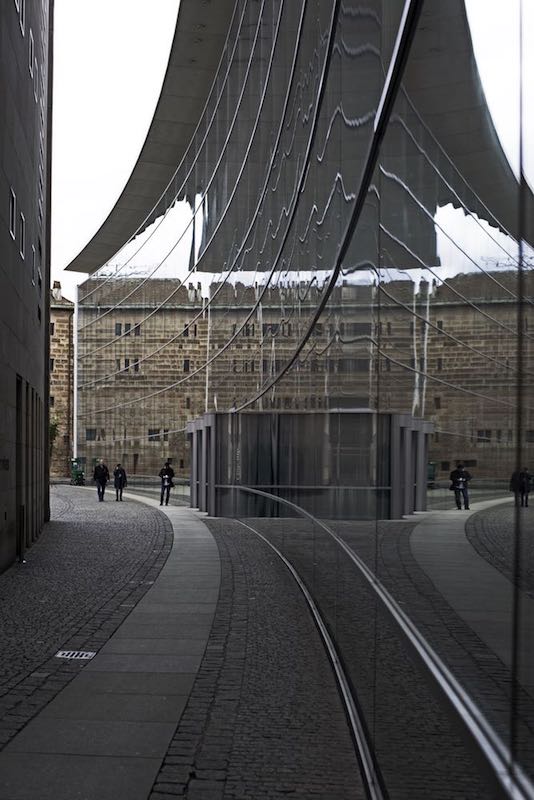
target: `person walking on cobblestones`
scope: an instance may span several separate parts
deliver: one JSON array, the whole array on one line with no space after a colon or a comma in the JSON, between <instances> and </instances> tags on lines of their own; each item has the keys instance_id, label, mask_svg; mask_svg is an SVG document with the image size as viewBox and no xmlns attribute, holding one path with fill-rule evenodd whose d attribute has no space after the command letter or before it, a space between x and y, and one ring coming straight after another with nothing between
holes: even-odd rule
<instances>
[{"instance_id":1,"label":"person walking on cobblestones","mask_svg":"<svg viewBox=\"0 0 534 800\"><path fill-rule=\"evenodd\" d=\"M116 492L116 501L122 501L123 490L127 485L127 478L125 470L119 462L114 469L114 484Z\"/></svg>"},{"instance_id":2,"label":"person walking on cobblestones","mask_svg":"<svg viewBox=\"0 0 534 800\"><path fill-rule=\"evenodd\" d=\"M511 477L510 484L510 490L514 492L516 506L528 507L528 499L532 478L527 468L523 466L523 470L515 470Z\"/></svg>"},{"instance_id":3,"label":"person walking on cobblestones","mask_svg":"<svg viewBox=\"0 0 534 800\"><path fill-rule=\"evenodd\" d=\"M103 459L100 459L99 463L95 466L93 478L97 485L98 500L102 502L104 501L104 497L106 485L110 478L109 471Z\"/></svg>"},{"instance_id":4,"label":"person walking on cobblestones","mask_svg":"<svg viewBox=\"0 0 534 800\"><path fill-rule=\"evenodd\" d=\"M168 505L169 501L170 490L174 485L173 481L174 473L169 461L166 461L164 467L160 470L159 475L161 482L160 505L163 505L165 499L165 505Z\"/></svg>"},{"instance_id":5,"label":"person walking on cobblestones","mask_svg":"<svg viewBox=\"0 0 534 800\"><path fill-rule=\"evenodd\" d=\"M450 475L451 484L450 489L454 490L457 509L462 509L462 499L463 497L464 509L469 510L469 506L468 483L471 479L471 475L465 468L463 464L459 463L456 469L451 472Z\"/></svg>"}]
</instances>

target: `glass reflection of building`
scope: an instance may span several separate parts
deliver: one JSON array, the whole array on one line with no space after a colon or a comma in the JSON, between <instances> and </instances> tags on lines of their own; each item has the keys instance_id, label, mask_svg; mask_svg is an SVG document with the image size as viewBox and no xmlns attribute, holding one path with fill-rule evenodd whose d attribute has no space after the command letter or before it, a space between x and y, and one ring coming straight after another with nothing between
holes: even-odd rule
<instances>
[{"instance_id":1,"label":"glass reflection of building","mask_svg":"<svg viewBox=\"0 0 534 800\"><path fill-rule=\"evenodd\" d=\"M463 0L407 2L313 0L221 3L194 43L182 44L196 6L182 0L169 68L147 143L117 206L71 267L91 273L78 296L78 455L124 462L129 473L154 474L168 456L182 479L190 475L192 504L211 513L247 517L288 555L309 586L331 630L357 700L377 779L391 798L506 796L512 785L532 797L534 704L528 623L532 619L530 545L524 536L529 519L512 508L507 487L512 470L531 464L533 443L531 334L532 194L522 171L518 180L500 145L480 81ZM461 460L472 474L472 501L481 514L461 520L450 516L401 519L406 512L455 508L447 477ZM380 599L336 538L341 537L363 558L389 594ZM394 586L384 553L394 529L407 584ZM186 104L189 46L202 66L196 109ZM528 116L510 120L529 158Z\"/></svg>"}]
</instances>

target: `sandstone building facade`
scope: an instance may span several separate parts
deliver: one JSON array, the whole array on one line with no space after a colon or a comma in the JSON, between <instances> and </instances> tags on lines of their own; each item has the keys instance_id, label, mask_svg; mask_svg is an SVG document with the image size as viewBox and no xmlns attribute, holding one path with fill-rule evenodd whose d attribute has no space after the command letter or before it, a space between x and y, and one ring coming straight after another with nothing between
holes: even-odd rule
<instances>
[{"instance_id":1,"label":"sandstone building facade","mask_svg":"<svg viewBox=\"0 0 534 800\"><path fill-rule=\"evenodd\" d=\"M49 398L50 410L50 477L70 477L70 461L73 451L74 351L73 327L74 303L62 296L60 283L55 281L51 292L50 313L50 394Z\"/></svg>"},{"instance_id":2,"label":"sandstone building facade","mask_svg":"<svg viewBox=\"0 0 534 800\"><path fill-rule=\"evenodd\" d=\"M473 475L482 480L506 480L513 468L516 445L517 338L511 295L515 290L516 275L512 272L460 275L439 284L423 281L416 285L408 275L380 285L347 283L335 291L320 322L316 323L310 345L282 379L248 406L252 410L306 411L336 409L372 409L414 415L434 424L428 459L435 465L436 479L444 482L458 461L465 461ZM165 458L171 458L180 478L188 478L189 462L185 425L206 411L235 409L238 399L253 398L286 365L303 333L320 290L314 289L302 300L298 284L269 289L258 306L258 287L212 284L208 298L202 296L201 288L171 280L140 281L132 279L104 285L90 279L80 287L80 317L78 454L90 465L99 457L124 464L132 474L156 475ZM523 443L528 453L534 445L534 420L527 413ZM525 352L523 390L533 390L529 376L534 368L530 352ZM128 294L128 303L116 302ZM529 275L528 293L534 289Z\"/></svg>"}]
</instances>

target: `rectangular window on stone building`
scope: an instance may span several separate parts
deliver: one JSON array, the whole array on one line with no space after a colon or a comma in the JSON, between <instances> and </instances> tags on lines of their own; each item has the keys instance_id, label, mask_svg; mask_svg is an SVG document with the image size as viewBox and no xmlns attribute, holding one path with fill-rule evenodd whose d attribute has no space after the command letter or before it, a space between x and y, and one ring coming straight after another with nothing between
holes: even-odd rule
<instances>
[{"instance_id":1,"label":"rectangular window on stone building","mask_svg":"<svg viewBox=\"0 0 534 800\"><path fill-rule=\"evenodd\" d=\"M443 320L438 320L437 322L437 326L439 330L443 330Z\"/></svg>"},{"instance_id":2,"label":"rectangular window on stone building","mask_svg":"<svg viewBox=\"0 0 534 800\"><path fill-rule=\"evenodd\" d=\"M489 442L491 439L491 430L489 429L481 429L477 430L477 441L480 442Z\"/></svg>"},{"instance_id":3,"label":"rectangular window on stone building","mask_svg":"<svg viewBox=\"0 0 534 800\"><path fill-rule=\"evenodd\" d=\"M183 369L184 373L189 373L190 371L190 359L186 358L185 357L183 364Z\"/></svg>"},{"instance_id":4,"label":"rectangular window on stone building","mask_svg":"<svg viewBox=\"0 0 534 800\"><path fill-rule=\"evenodd\" d=\"M140 336L141 334L141 324L139 323L134 326L134 336Z\"/></svg>"},{"instance_id":5,"label":"rectangular window on stone building","mask_svg":"<svg viewBox=\"0 0 534 800\"><path fill-rule=\"evenodd\" d=\"M442 371L443 364L443 360L442 358L438 358L437 361L437 371Z\"/></svg>"},{"instance_id":6,"label":"rectangular window on stone building","mask_svg":"<svg viewBox=\"0 0 534 800\"><path fill-rule=\"evenodd\" d=\"M97 433L96 429L92 428L87 428L86 431L86 441L96 441L96 437Z\"/></svg>"},{"instance_id":7,"label":"rectangular window on stone building","mask_svg":"<svg viewBox=\"0 0 534 800\"><path fill-rule=\"evenodd\" d=\"M139 373L140 369L140 365L138 357L133 363L133 369L135 373Z\"/></svg>"},{"instance_id":8,"label":"rectangular window on stone building","mask_svg":"<svg viewBox=\"0 0 534 800\"><path fill-rule=\"evenodd\" d=\"M131 326L132 328L131 323L125 323L124 326L124 335L126 336L130 336Z\"/></svg>"},{"instance_id":9,"label":"rectangular window on stone building","mask_svg":"<svg viewBox=\"0 0 534 800\"><path fill-rule=\"evenodd\" d=\"M169 438L169 430L167 429L163 429L163 440L164 442L168 442Z\"/></svg>"},{"instance_id":10,"label":"rectangular window on stone building","mask_svg":"<svg viewBox=\"0 0 534 800\"><path fill-rule=\"evenodd\" d=\"M183 331L183 335L185 338L189 337L189 330L187 322L186 324L185 322Z\"/></svg>"},{"instance_id":11,"label":"rectangular window on stone building","mask_svg":"<svg viewBox=\"0 0 534 800\"><path fill-rule=\"evenodd\" d=\"M191 406L190 397L186 397L186 409L190 409Z\"/></svg>"},{"instance_id":12,"label":"rectangular window on stone building","mask_svg":"<svg viewBox=\"0 0 534 800\"><path fill-rule=\"evenodd\" d=\"M131 359L126 358L125 361L125 372L129 372L130 360Z\"/></svg>"},{"instance_id":13,"label":"rectangular window on stone building","mask_svg":"<svg viewBox=\"0 0 534 800\"><path fill-rule=\"evenodd\" d=\"M120 322L116 322L118 323L115 323L115 335L117 336L121 336L122 332L122 325Z\"/></svg>"},{"instance_id":14,"label":"rectangular window on stone building","mask_svg":"<svg viewBox=\"0 0 534 800\"><path fill-rule=\"evenodd\" d=\"M435 409L441 409L441 399L438 395L437 397L434 397L434 405Z\"/></svg>"},{"instance_id":15,"label":"rectangular window on stone building","mask_svg":"<svg viewBox=\"0 0 534 800\"><path fill-rule=\"evenodd\" d=\"M116 359L116 371L119 372L121 371L121 363L120 359Z\"/></svg>"},{"instance_id":16,"label":"rectangular window on stone building","mask_svg":"<svg viewBox=\"0 0 534 800\"><path fill-rule=\"evenodd\" d=\"M54 336L55 328L55 324L54 322L50 322L50 336Z\"/></svg>"},{"instance_id":17,"label":"rectangular window on stone building","mask_svg":"<svg viewBox=\"0 0 534 800\"><path fill-rule=\"evenodd\" d=\"M49 369L51 373L54 369L54 358L50 358L49 361Z\"/></svg>"},{"instance_id":18,"label":"rectangular window on stone building","mask_svg":"<svg viewBox=\"0 0 534 800\"><path fill-rule=\"evenodd\" d=\"M54 396L50 396L50 406L53 407L55 403L55 400Z\"/></svg>"},{"instance_id":19,"label":"rectangular window on stone building","mask_svg":"<svg viewBox=\"0 0 534 800\"><path fill-rule=\"evenodd\" d=\"M360 323L356 322L352 322L344 324L344 332L349 336L371 336L371 327L372 327L370 322L364 322ZM382 323L379 323L377 333L382 333ZM391 323L387 323L388 327L387 332L391 334ZM340 333L343 333L343 323L340 326Z\"/></svg>"},{"instance_id":20,"label":"rectangular window on stone building","mask_svg":"<svg viewBox=\"0 0 534 800\"><path fill-rule=\"evenodd\" d=\"M149 441L155 442L160 441L160 429L148 429L148 437Z\"/></svg>"}]
</instances>

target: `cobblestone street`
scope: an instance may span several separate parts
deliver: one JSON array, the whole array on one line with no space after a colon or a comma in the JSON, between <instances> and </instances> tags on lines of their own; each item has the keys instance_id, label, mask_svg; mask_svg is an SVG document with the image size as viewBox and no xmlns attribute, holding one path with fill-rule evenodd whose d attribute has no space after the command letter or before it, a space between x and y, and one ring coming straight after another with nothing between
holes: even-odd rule
<instances>
[{"instance_id":1,"label":"cobblestone street","mask_svg":"<svg viewBox=\"0 0 534 800\"><path fill-rule=\"evenodd\" d=\"M487 511L482 515L478 514L469 519L466 526L466 535L473 546L481 556L506 576L509 580L513 580L514 570L514 538L513 533L516 522L516 510L512 504L507 504ZM519 576L519 583L522 589L534 596L534 539L532 535L534 520L534 505L519 509L518 519L522 535L521 540L521 570Z\"/></svg>"},{"instance_id":2,"label":"cobblestone street","mask_svg":"<svg viewBox=\"0 0 534 800\"><path fill-rule=\"evenodd\" d=\"M72 781L87 781L87 800L168 800L179 795L194 800L269 800L283 797L358 800L364 797L358 763L331 667L302 595L288 571L267 544L234 520L205 518L178 505L160 512L158 500L115 502L113 494L99 504L94 490L58 485L51 490L53 518L22 564L16 564L0 577L0 800L61 800L71 796ZM388 784L405 800L484 798L487 790L460 739L411 661L390 619L382 616L371 593L331 538L301 519L253 519L249 523L284 551L307 581L333 633L369 728ZM419 523L415 519L393 522L337 522L332 525L380 579L506 738L510 684L505 666L450 605L415 559L411 542ZM484 509L468 518L467 533L480 554L510 575L509 529L514 517L510 505ZM517 737L527 762L531 760L534 703L530 693L520 687ZM97 652L93 662L63 660L54 656L62 648ZM64 787L40 790L41 775L52 763ZM21 789L16 771L22 755L35 760ZM74 733L72 744L62 731L66 723ZM85 774L91 756L93 773Z\"/></svg>"},{"instance_id":3,"label":"cobblestone street","mask_svg":"<svg viewBox=\"0 0 534 800\"><path fill-rule=\"evenodd\" d=\"M215 619L191 694L149 794L152 800L179 795L202 800L245 798L309 797L357 800L364 797L357 760L329 662L303 599L286 569L263 543L244 535L234 537L221 524L213 523L221 565L221 588ZM63 708L78 702L74 693L61 692L80 675L92 683L96 675L106 682L105 674L85 671L86 662L60 660L54 654L60 649L101 651L157 579L171 549L173 536L170 521L156 508L132 501L97 503L96 491L59 485L52 490L53 519L36 545L27 552L27 563L15 565L0 577L2 608L1 654L1 743L6 755L31 720L41 720L40 713L64 696ZM126 697L119 681L119 673L109 673L110 699ZM12 800L18 780L7 776L6 789L0 779L0 800ZM124 685L147 683L144 672L122 677ZM41 790L33 789L23 800L42 800ZM44 754L33 752L38 776ZM96 778L96 798L107 796ZM73 759L71 746L60 758ZM163 673L167 696L173 691ZM119 639L129 651L132 639ZM79 721L91 732L95 723Z\"/></svg>"},{"instance_id":4,"label":"cobblestone street","mask_svg":"<svg viewBox=\"0 0 534 800\"><path fill-rule=\"evenodd\" d=\"M281 562L265 544L231 520L206 520L216 539L222 562L221 596L207 650L188 704L159 775L151 800L163 800L171 795L210 800L255 800L284 797L350 800L366 797L359 776L359 768L329 661L299 589Z\"/></svg>"},{"instance_id":5,"label":"cobblestone street","mask_svg":"<svg viewBox=\"0 0 534 800\"><path fill-rule=\"evenodd\" d=\"M97 502L96 491L67 486L58 486L51 489L52 519L39 540L26 554L26 564L17 564L0 576L0 747L4 745L67 684L84 667L82 662L65 661L53 657L59 649L98 650L105 643L154 581L165 561L172 545L172 528L166 518L140 503L129 501L116 503L111 493L102 504Z\"/></svg>"}]
</instances>

